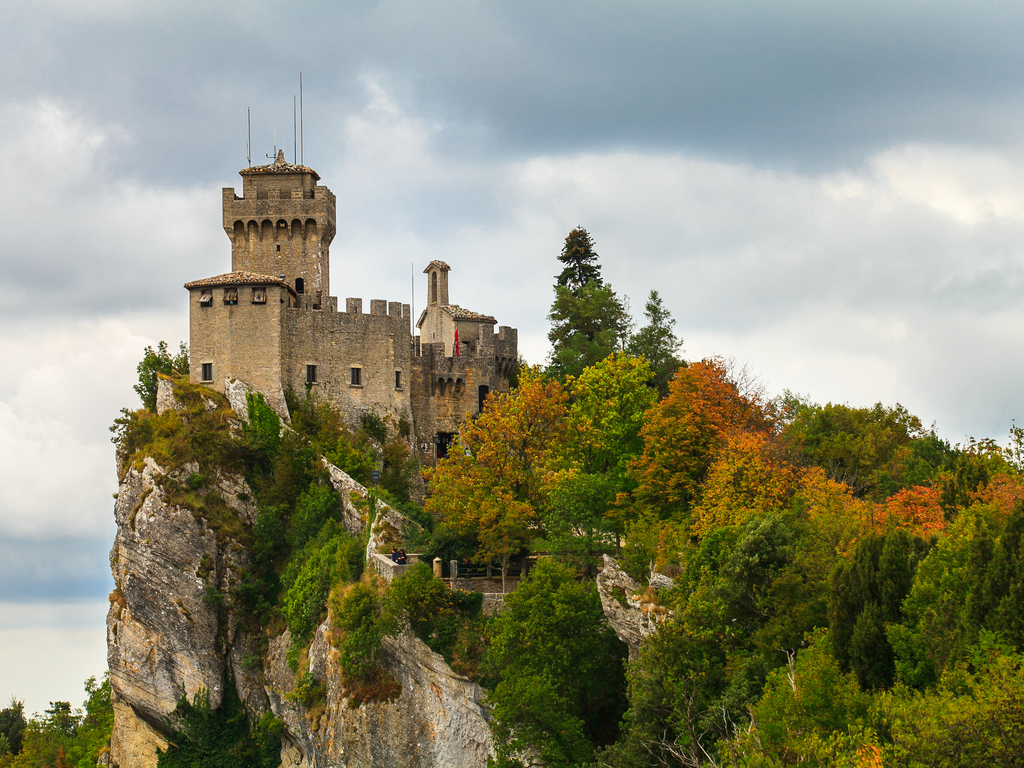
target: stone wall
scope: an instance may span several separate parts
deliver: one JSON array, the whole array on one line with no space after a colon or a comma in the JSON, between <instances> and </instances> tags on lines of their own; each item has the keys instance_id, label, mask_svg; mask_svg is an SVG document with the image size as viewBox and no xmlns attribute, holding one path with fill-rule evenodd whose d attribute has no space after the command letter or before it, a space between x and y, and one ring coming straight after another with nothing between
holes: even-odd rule
<instances>
[{"instance_id":1,"label":"stone wall","mask_svg":"<svg viewBox=\"0 0 1024 768\"><path fill-rule=\"evenodd\" d=\"M282 349L283 354L282 383L300 393L305 389L308 365L317 366L316 394L336 406L351 426L358 427L363 413L374 409L391 418L394 427L403 413L411 423L412 413L410 394L411 379L410 356L409 306L397 302L371 301L370 313L363 313L361 300L347 299L345 312L309 311L302 309L289 309L284 311ZM359 368L359 384L352 384L352 368ZM401 375L396 388L396 373Z\"/></svg>"},{"instance_id":2,"label":"stone wall","mask_svg":"<svg viewBox=\"0 0 1024 768\"><path fill-rule=\"evenodd\" d=\"M265 285L266 302L258 305L252 302L253 285L214 286L210 288L196 287L190 290L190 380L223 392L224 378L231 377L241 379L263 393L269 405L283 417L288 417L282 385L282 315L289 300L288 290L280 285ZM200 306L199 300L203 290L212 290L213 300L210 306ZM203 363L213 364L213 381L202 381ZM225 290L237 290L237 305L224 304Z\"/></svg>"}]
</instances>

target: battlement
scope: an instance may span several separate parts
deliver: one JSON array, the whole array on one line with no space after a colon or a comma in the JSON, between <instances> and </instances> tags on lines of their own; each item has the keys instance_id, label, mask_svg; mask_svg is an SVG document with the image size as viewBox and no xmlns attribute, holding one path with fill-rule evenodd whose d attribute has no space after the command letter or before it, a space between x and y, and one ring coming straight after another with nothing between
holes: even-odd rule
<instances>
[{"instance_id":1,"label":"battlement","mask_svg":"<svg viewBox=\"0 0 1024 768\"><path fill-rule=\"evenodd\" d=\"M369 315L385 315L393 319L402 319L408 321L411 317L410 305L401 303L377 299L371 299L370 304L370 310ZM363 315L363 298L350 298L345 299L345 314Z\"/></svg>"}]
</instances>

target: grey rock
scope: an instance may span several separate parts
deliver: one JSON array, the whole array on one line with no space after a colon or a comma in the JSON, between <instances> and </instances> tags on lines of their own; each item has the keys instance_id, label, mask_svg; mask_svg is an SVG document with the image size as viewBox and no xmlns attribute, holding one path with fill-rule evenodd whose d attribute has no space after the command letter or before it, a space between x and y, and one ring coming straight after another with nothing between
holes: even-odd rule
<instances>
[{"instance_id":1,"label":"grey rock","mask_svg":"<svg viewBox=\"0 0 1024 768\"><path fill-rule=\"evenodd\" d=\"M659 573L652 576L648 590L620 568L614 558L604 554L603 570L597 576L597 586L604 613L616 634L629 648L629 657L631 661L635 659L643 640L656 631L658 624L671 617L671 611L657 605L651 598L653 590L673 588L673 580Z\"/></svg>"}]
</instances>

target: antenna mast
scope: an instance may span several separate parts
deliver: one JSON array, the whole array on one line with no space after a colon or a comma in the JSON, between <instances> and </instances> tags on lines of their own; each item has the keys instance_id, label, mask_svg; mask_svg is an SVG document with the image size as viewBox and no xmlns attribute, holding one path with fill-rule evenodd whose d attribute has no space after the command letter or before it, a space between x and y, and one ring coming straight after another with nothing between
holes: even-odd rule
<instances>
[{"instance_id":1,"label":"antenna mast","mask_svg":"<svg viewBox=\"0 0 1024 768\"><path fill-rule=\"evenodd\" d=\"M247 157L248 167L251 167L251 108L247 108Z\"/></svg>"},{"instance_id":2,"label":"antenna mast","mask_svg":"<svg viewBox=\"0 0 1024 768\"><path fill-rule=\"evenodd\" d=\"M297 160L297 151L296 120L296 98L293 94L293 165Z\"/></svg>"},{"instance_id":3,"label":"antenna mast","mask_svg":"<svg viewBox=\"0 0 1024 768\"><path fill-rule=\"evenodd\" d=\"M304 165L304 153L303 130L303 124L302 117L303 119L302 106L302 74L300 70L300 92L299 96L300 136L300 165Z\"/></svg>"}]
</instances>

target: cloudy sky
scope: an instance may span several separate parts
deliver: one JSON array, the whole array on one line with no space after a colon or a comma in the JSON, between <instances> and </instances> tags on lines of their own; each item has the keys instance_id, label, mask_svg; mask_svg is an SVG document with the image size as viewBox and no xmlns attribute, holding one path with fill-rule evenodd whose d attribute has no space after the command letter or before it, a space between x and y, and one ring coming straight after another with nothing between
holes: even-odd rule
<instances>
[{"instance_id":1,"label":"cloudy sky","mask_svg":"<svg viewBox=\"0 0 1024 768\"><path fill-rule=\"evenodd\" d=\"M639 316L649 289L659 290L677 322L688 359L717 354L750 364L774 393L790 388L820 402L903 403L950 441L1007 434L1011 418L1023 419L1024 341L1024 5L980 2L463 2L131 2L127 0L6 0L0 35L0 287L0 527L0 705L15 693L35 712L55 698L81 702L84 677L102 673L115 472L107 428L122 406L136 407L133 372L144 345L187 338L186 281L228 271L230 244L220 228L220 193L246 164L246 108L251 108L254 163L278 146L293 155L292 101L304 76L305 158L338 197L338 233L332 248L333 295L408 301L414 272L419 306L423 301L421 269L434 257L452 264L452 300L519 328L522 351L530 362L543 362L556 256L569 229L583 224L596 240L605 276Z\"/></svg>"}]
</instances>

